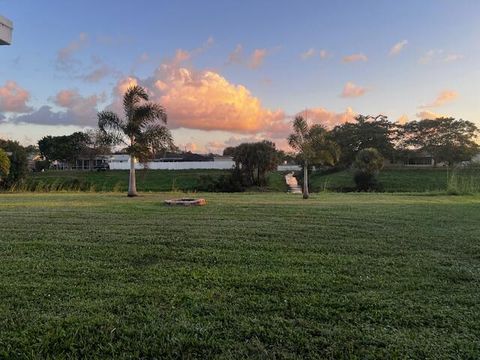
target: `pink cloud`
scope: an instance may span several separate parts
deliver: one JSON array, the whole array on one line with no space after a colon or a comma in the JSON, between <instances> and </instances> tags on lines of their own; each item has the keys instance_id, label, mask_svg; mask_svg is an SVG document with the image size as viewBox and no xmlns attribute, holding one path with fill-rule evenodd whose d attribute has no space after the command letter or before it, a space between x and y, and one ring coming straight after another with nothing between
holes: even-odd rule
<instances>
[{"instance_id":1,"label":"pink cloud","mask_svg":"<svg viewBox=\"0 0 480 360\"><path fill-rule=\"evenodd\" d=\"M409 117L405 114L402 115L398 118L396 122L401 125L403 125L409 122Z\"/></svg>"},{"instance_id":2,"label":"pink cloud","mask_svg":"<svg viewBox=\"0 0 480 360\"><path fill-rule=\"evenodd\" d=\"M418 112L416 115L417 118L421 120L425 119L430 120L435 120L438 118L444 117L446 115L442 115L428 110L423 110L425 111Z\"/></svg>"},{"instance_id":3,"label":"pink cloud","mask_svg":"<svg viewBox=\"0 0 480 360\"><path fill-rule=\"evenodd\" d=\"M250 57L249 63L249 67L253 69L256 69L262 65L268 53L266 49L255 49Z\"/></svg>"},{"instance_id":4,"label":"pink cloud","mask_svg":"<svg viewBox=\"0 0 480 360\"><path fill-rule=\"evenodd\" d=\"M456 91L450 90L445 90L441 92L440 92L436 98L435 100L430 103L423 105L419 106L419 108L426 108L439 107L451 102L455 100L459 95Z\"/></svg>"},{"instance_id":5,"label":"pink cloud","mask_svg":"<svg viewBox=\"0 0 480 360\"><path fill-rule=\"evenodd\" d=\"M368 57L362 53L355 53L357 54L347 55L349 56L344 56L342 60L343 60L344 63L359 62L361 61L364 62L368 61Z\"/></svg>"},{"instance_id":6,"label":"pink cloud","mask_svg":"<svg viewBox=\"0 0 480 360\"><path fill-rule=\"evenodd\" d=\"M270 50L263 48L259 49L255 49L247 58L244 55L244 50L242 45L239 43L236 47L229 55L227 63L229 65L236 64L240 64L248 67L251 69L256 69L262 66L265 59L270 54Z\"/></svg>"},{"instance_id":7,"label":"pink cloud","mask_svg":"<svg viewBox=\"0 0 480 360\"><path fill-rule=\"evenodd\" d=\"M31 109L27 104L30 98L30 93L26 90L21 87L14 81L9 80L5 82L4 86L0 87L0 112L7 112L24 113L30 111Z\"/></svg>"},{"instance_id":8,"label":"pink cloud","mask_svg":"<svg viewBox=\"0 0 480 360\"><path fill-rule=\"evenodd\" d=\"M359 97L363 96L367 91L367 89L363 87L356 85L355 84L351 82L347 82L342 91L341 96L344 97L348 98Z\"/></svg>"},{"instance_id":9,"label":"pink cloud","mask_svg":"<svg viewBox=\"0 0 480 360\"><path fill-rule=\"evenodd\" d=\"M349 106L344 112L340 113L333 112L321 107L316 108L312 108L305 111L297 114L306 117L311 123L320 124L324 126L329 129L342 124L349 122L353 122L357 114Z\"/></svg>"}]
</instances>

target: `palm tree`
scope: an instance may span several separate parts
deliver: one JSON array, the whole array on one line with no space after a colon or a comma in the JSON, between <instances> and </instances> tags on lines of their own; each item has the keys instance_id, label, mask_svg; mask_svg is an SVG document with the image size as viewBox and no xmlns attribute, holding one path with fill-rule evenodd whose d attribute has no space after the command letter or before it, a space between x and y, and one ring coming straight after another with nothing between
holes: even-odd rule
<instances>
[{"instance_id":1,"label":"palm tree","mask_svg":"<svg viewBox=\"0 0 480 360\"><path fill-rule=\"evenodd\" d=\"M308 167L312 165L328 165L332 166L339 160L340 151L337 144L327 138L328 131L322 126L318 124L309 126L306 120L301 116L297 116L293 123L293 132L287 139L289 144L297 153L302 163L304 172L303 187L303 198L307 200L309 196L308 181Z\"/></svg>"},{"instance_id":2,"label":"palm tree","mask_svg":"<svg viewBox=\"0 0 480 360\"><path fill-rule=\"evenodd\" d=\"M148 101L149 97L145 89L137 85L129 88L124 95L123 102L125 117L121 118L112 111L103 111L98 114L98 125L100 129L110 140L112 144L123 144L127 145L126 150L130 157L130 170L128 196L130 197L138 195L136 187L135 164L136 159L144 163L157 151L174 148L172 137L170 132L165 125L167 121L167 116L165 110L161 105Z\"/></svg>"}]
</instances>

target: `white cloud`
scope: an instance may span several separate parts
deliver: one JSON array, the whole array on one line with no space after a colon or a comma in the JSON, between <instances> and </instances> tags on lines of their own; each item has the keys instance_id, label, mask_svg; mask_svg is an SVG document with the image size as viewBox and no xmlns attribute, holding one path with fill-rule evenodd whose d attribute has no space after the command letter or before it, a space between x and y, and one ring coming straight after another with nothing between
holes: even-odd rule
<instances>
[{"instance_id":1,"label":"white cloud","mask_svg":"<svg viewBox=\"0 0 480 360\"><path fill-rule=\"evenodd\" d=\"M390 56L394 56L397 55L407 46L408 42L407 40L403 40L393 45L394 46L390 49L389 54Z\"/></svg>"}]
</instances>

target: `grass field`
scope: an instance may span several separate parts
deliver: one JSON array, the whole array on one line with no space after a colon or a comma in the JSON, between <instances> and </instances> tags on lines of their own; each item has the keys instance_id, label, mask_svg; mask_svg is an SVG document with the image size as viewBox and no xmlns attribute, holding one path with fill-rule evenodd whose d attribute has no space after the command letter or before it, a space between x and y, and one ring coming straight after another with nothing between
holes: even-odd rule
<instances>
[{"instance_id":1,"label":"grass field","mask_svg":"<svg viewBox=\"0 0 480 360\"><path fill-rule=\"evenodd\" d=\"M42 173L30 173L25 188L19 190L38 191L36 192L65 190L70 191L102 191L106 192L115 191L127 191L128 187L129 172L120 170L102 172L92 171L49 171ZM229 172L222 170L197 170L137 170L137 186L139 191L155 192L164 191L185 191L190 192L197 191L202 183L202 177L217 178ZM265 190L285 192L287 188L282 174L278 172L272 172L268 178L268 185Z\"/></svg>"},{"instance_id":2,"label":"grass field","mask_svg":"<svg viewBox=\"0 0 480 360\"><path fill-rule=\"evenodd\" d=\"M163 206L162 200L175 194L147 194L139 198L130 199L119 193L84 193L0 194L0 358L100 358L333 358L383 359L390 358L456 359L480 359L480 196L445 196L374 194L319 194L306 201L289 194L204 194L209 203L206 207L172 208Z\"/></svg>"},{"instance_id":3,"label":"grass field","mask_svg":"<svg viewBox=\"0 0 480 360\"><path fill-rule=\"evenodd\" d=\"M480 168L473 168L457 169L453 171L446 168L387 168L382 170L379 175L379 180L384 192L438 192L452 190L451 187L458 187L459 192L480 192ZM355 185L353 178L355 173L352 169L326 175L317 173L312 175L311 180L312 191L316 192L325 190L336 191L342 191L354 189Z\"/></svg>"}]
</instances>

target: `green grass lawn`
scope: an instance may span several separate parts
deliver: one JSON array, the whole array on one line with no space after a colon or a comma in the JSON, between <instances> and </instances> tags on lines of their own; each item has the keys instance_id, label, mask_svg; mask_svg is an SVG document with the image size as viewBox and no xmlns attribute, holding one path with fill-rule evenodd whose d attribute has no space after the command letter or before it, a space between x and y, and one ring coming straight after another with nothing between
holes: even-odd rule
<instances>
[{"instance_id":1,"label":"green grass lawn","mask_svg":"<svg viewBox=\"0 0 480 360\"><path fill-rule=\"evenodd\" d=\"M99 172L95 171L49 171L41 173L30 173L24 190L37 191L75 190L90 191L127 191L128 187L129 172L121 170ZM186 191L188 192L197 191L204 177L217 178L228 173L228 171L222 170L136 170L138 191L158 192L161 191ZM265 190L272 191L278 191L285 192L287 189L283 176L280 172L269 173L268 184Z\"/></svg>"},{"instance_id":2,"label":"green grass lawn","mask_svg":"<svg viewBox=\"0 0 480 360\"><path fill-rule=\"evenodd\" d=\"M452 174L456 175L457 184L460 188L460 193L464 189L468 192L480 192L480 168L462 169L453 171L446 168L386 168L381 171L378 178L385 192L433 192L446 191L449 187L449 179L451 180ZM339 172L326 175L318 173L312 175L311 180L312 191L321 191L325 190L338 191L346 190L355 188L354 178L354 170L347 170Z\"/></svg>"},{"instance_id":3,"label":"green grass lawn","mask_svg":"<svg viewBox=\"0 0 480 360\"><path fill-rule=\"evenodd\" d=\"M443 196L375 194L319 194L304 202L299 196L284 194L202 194L208 201L208 206L189 208L163 206L162 201L176 194L148 194L132 200L119 193L85 193L17 194L0 194L0 358L44 359L49 358L262 358L327 358L388 359L393 358L480 359L480 196Z\"/></svg>"}]
</instances>

